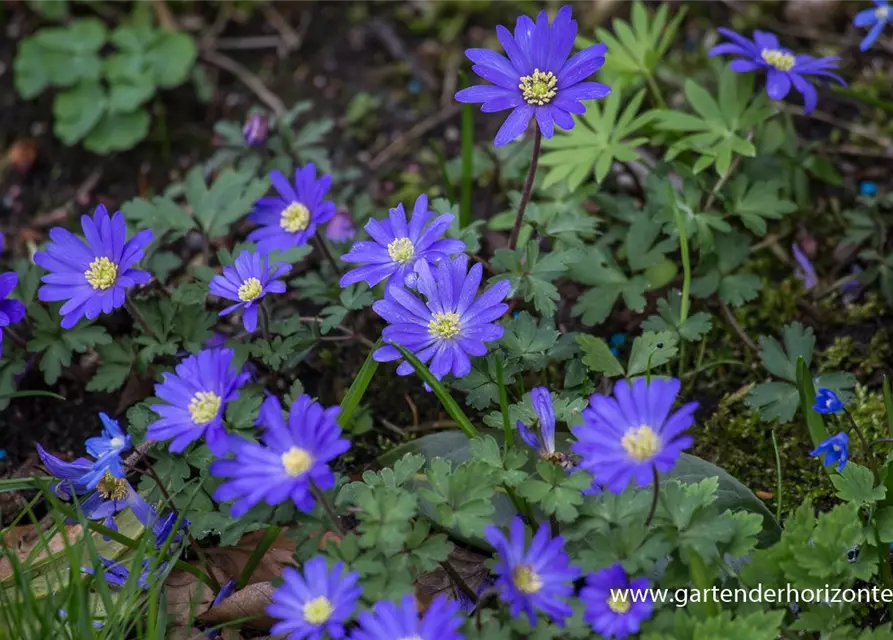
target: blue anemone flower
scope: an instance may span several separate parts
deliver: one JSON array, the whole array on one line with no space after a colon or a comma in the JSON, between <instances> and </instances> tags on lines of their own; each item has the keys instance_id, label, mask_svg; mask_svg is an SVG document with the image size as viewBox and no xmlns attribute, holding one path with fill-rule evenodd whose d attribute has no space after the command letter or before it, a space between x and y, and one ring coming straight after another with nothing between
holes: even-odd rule
<instances>
[{"instance_id":1,"label":"blue anemone flower","mask_svg":"<svg viewBox=\"0 0 893 640\"><path fill-rule=\"evenodd\" d=\"M344 625L352 615L362 591L358 584L359 576L358 572L347 571L345 565L339 562L329 569L325 558L318 556L306 561L300 573L292 567L284 568L282 585L273 593L272 603L265 608L269 615L279 620L270 628L273 635L288 634L289 640L320 639L326 634L333 638L344 638Z\"/></svg>"},{"instance_id":2,"label":"blue anemone flower","mask_svg":"<svg viewBox=\"0 0 893 640\"><path fill-rule=\"evenodd\" d=\"M102 575L111 586L121 589L130 578L131 572L121 561L112 560L99 556L98 558L103 566ZM137 579L137 587L143 590L149 589L150 579L154 578L153 573L158 573L163 572L166 566L164 562L157 566L153 572L151 565L149 558L142 560L141 571ZM95 568L91 567L83 567L80 571L91 575L95 575Z\"/></svg>"},{"instance_id":3,"label":"blue anemone flower","mask_svg":"<svg viewBox=\"0 0 893 640\"><path fill-rule=\"evenodd\" d=\"M544 387L535 387L531 392L531 402L538 418L540 435L535 434L519 420L516 425L522 440L526 445L538 453L540 457L548 457L555 454L555 429L556 423L551 393Z\"/></svg>"},{"instance_id":4,"label":"blue anemone flower","mask_svg":"<svg viewBox=\"0 0 893 640\"><path fill-rule=\"evenodd\" d=\"M868 50L875 42L879 37L887 23L893 18L891 14L890 7L885 0L873 0L877 8L863 10L858 13L855 18L853 24L858 27L872 27L860 44L860 50L864 52Z\"/></svg>"},{"instance_id":5,"label":"blue anemone flower","mask_svg":"<svg viewBox=\"0 0 893 640\"><path fill-rule=\"evenodd\" d=\"M570 565L561 535L551 539L547 522L542 523L529 546L525 550L525 533L523 520L517 516L511 522L507 538L496 526L487 526L484 532L487 539L496 551L496 563L493 570L497 576L496 586L502 600L508 603L511 617L518 617L522 611L526 614L532 626L536 626L536 611L542 612L563 628L565 620L574 613L567 601L574 593L573 581L579 577L580 569Z\"/></svg>"},{"instance_id":6,"label":"blue anemone flower","mask_svg":"<svg viewBox=\"0 0 893 640\"><path fill-rule=\"evenodd\" d=\"M121 466L120 454L131 448L131 436L124 433L120 427L119 422L111 418L106 414L100 411L99 416L103 426L101 436L88 438L85 442L85 448L90 455L97 459L93 472L83 478L90 488L94 488L100 477L108 470L115 476L120 477L124 475Z\"/></svg>"},{"instance_id":7,"label":"blue anemone flower","mask_svg":"<svg viewBox=\"0 0 893 640\"><path fill-rule=\"evenodd\" d=\"M463 252L467 246L460 240L442 237L454 219L453 214L443 214L435 217L436 213L429 210L428 197L422 193L416 200L408 223L402 202L389 211L388 219L379 220L370 219L364 228L373 240L356 242L342 258L343 261L363 265L346 272L339 282L342 287L364 281L371 287L393 276L392 284L409 285L405 278L413 274L414 265L421 261L433 264Z\"/></svg>"},{"instance_id":8,"label":"blue anemone flower","mask_svg":"<svg viewBox=\"0 0 893 640\"><path fill-rule=\"evenodd\" d=\"M306 244L315 233L318 225L326 223L335 215L336 209L334 202L325 199L331 184L331 175L323 175L317 181L315 166L311 163L296 171L294 185L278 170L273 170L269 177L279 196L260 198L247 218L261 226L250 233L246 239L255 243L259 252L268 253L277 250L284 252L293 247Z\"/></svg>"},{"instance_id":9,"label":"blue anemone flower","mask_svg":"<svg viewBox=\"0 0 893 640\"><path fill-rule=\"evenodd\" d=\"M459 603L439 595L433 599L420 620L415 599L411 594L406 594L398 604L387 600L376 603L372 611L364 611L358 617L359 627L351 633L350 640L462 640L463 636L458 631L464 619L456 614L459 608Z\"/></svg>"},{"instance_id":10,"label":"blue anemone flower","mask_svg":"<svg viewBox=\"0 0 893 640\"><path fill-rule=\"evenodd\" d=\"M740 57L730 63L729 67L736 72L750 72L764 69L767 73L767 95L774 100L782 100L787 96L792 86L804 97L804 112L809 113L815 109L817 102L817 93L813 84L805 78L811 76L821 79L831 79L846 87L846 81L830 71L838 68L839 57L816 58L812 56L794 54L791 50L782 48L775 34L758 30L754 32L754 39L750 40L728 29L718 28L719 33L727 37L731 42L719 44L708 52L710 56L729 54Z\"/></svg>"},{"instance_id":11,"label":"blue anemone flower","mask_svg":"<svg viewBox=\"0 0 893 640\"><path fill-rule=\"evenodd\" d=\"M594 82L583 82L604 65L607 48L604 44L592 45L569 58L577 33L577 22L571 18L571 6L563 6L550 25L545 9L538 14L535 22L528 16L519 17L513 34L503 26L497 26L497 36L508 57L487 49L474 48L466 50L466 55L474 64L471 71L493 84L464 88L455 95L457 102L482 103L481 112L512 110L495 137L494 146L505 145L523 134L531 119L535 117L540 131L544 137L551 138L556 124L563 129L573 129L575 122L571 114L585 114L583 101L603 98L611 94L610 86Z\"/></svg>"},{"instance_id":12,"label":"blue anemone flower","mask_svg":"<svg viewBox=\"0 0 893 640\"><path fill-rule=\"evenodd\" d=\"M654 608L653 601L648 592L651 583L645 578L639 578L631 581L619 563L587 576L586 585L580 592L580 598L585 605L584 620L601 636L620 640L639 632L641 623L651 617ZM631 597L630 592L635 592L636 596Z\"/></svg>"},{"instance_id":13,"label":"blue anemone flower","mask_svg":"<svg viewBox=\"0 0 893 640\"><path fill-rule=\"evenodd\" d=\"M859 186L859 190L860 194L865 197L873 197L877 195L878 191L878 187L876 183L872 181L862 181Z\"/></svg>"},{"instance_id":14,"label":"blue anemone flower","mask_svg":"<svg viewBox=\"0 0 893 640\"><path fill-rule=\"evenodd\" d=\"M62 227L55 227L49 231L51 241L44 250L35 254L34 262L51 273L42 276L43 285L38 292L38 298L45 302L68 301L59 309L63 319L60 326L67 329L74 327L82 317L93 320L103 313L109 313L125 304L127 289L150 281L151 273L131 268L143 258L145 249L152 239L152 231L144 229L127 242L124 215L119 211L110 218L104 205L98 205L92 216L82 215L81 222L86 242Z\"/></svg>"},{"instance_id":15,"label":"blue anemone flower","mask_svg":"<svg viewBox=\"0 0 893 640\"><path fill-rule=\"evenodd\" d=\"M209 292L214 295L237 302L218 313L221 317L240 309L243 311L242 319L245 330L252 334L256 329L258 322L258 311L263 298L268 294L282 293L286 291L286 284L277 279L291 271L291 266L284 263L276 263L271 266L268 255L243 251L236 259L233 265L224 267L222 274L214 276L209 285Z\"/></svg>"},{"instance_id":16,"label":"blue anemone flower","mask_svg":"<svg viewBox=\"0 0 893 640\"><path fill-rule=\"evenodd\" d=\"M430 362L431 372L438 380L450 372L457 377L468 375L472 368L469 356L484 356L487 352L486 342L500 340L505 329L494 322L507 312L508 305L502 302L511 288L509 280L500 280L478 296L478 291L482 276L482 266L478 262L468 270L468 257L462 254L450 260L443 260L432 270L426 262L419 262L416 267L418 292L425 298L425 304L413 294L398 286L389 287L385 299L374 302L373 310L390 324L384 328L382 335L385 341L400 344L412 352L424 363ZM395 361L403 358L397 348L389 344L374 351L373 358L379 362ZM410 363L404 361L397 369L398 375L409 375L414 369Z\"/></svg>"},{"instance_id":17,"label":"blue anemone flower","mask_svg":"<svg viewBox=\"0 0 893 640\"><path fill-rule=\"evenodd\" d=\"M848 433L842 432L828 438L821 443L814 450L810 452L810 456L817 457L824 455L823 466L829 466L839 462L838 472L843 472L848 459L849 440Z\"/></svg>"},{"instance_id":18,"label":"blue anemone flower","mask_svg":"<svg viewBox=\"0 0 893 640\"><path fill-rule=\"evenodd\" d=\"M220 501L235 501L231 509L232 518L240 517L256 504L263 501L272 506L290 499L301 511L311 512L316 502L310 490L314 486L325 491L335 486L335 477L328 463L349 449L350 441L341 438L342 432L337 423L338 406L326 409L303 393L292 403L286 424L279 400L272 396L267 398L261 406L257 423L263 430L260 443L234 437L229 444L235 458L214 461L210 467L211 475L228 479L215 490L214 499Z\"/></svg>"},{"instance_id":19,"label":"blue anemone flower","mask_svg":"<svg viewBox=\"0 0 893 640\"><path fill-rule=\"evenodd\" d=\"M809 291L818 285L818 278L816 272L812 263L797 243L793 243L791 249L798 267L794 271L795 277L801 281L805 290Z\"/></svg>"},{"instance_id":20,"label":"blue anemone flower","mask_svg":"<svg viewBox=\"0 0 893 640\"><path fill-rule=\"evenodd\" d=\"M14 272L0 273L0 355L2 355L2 341L3 335L2 328L19 322L26 316L26 308L24 304L17 300L7 298L17 286L18 282L18 274ZM2 237L0 237L0 250L2 250Z\"/></svg>"},{"instance_id":21,"label":"blue anemone flower","mask_svg":"<svg viewBox=\"0 0 893 640\"><path fill-rule=\"evenodd\" d=\"M831 414L840 411L844 408L844 403L834 392L827 388L819 388L816 394L813 409L817 412L823 414Z\"/></svg>"}]
</instances>

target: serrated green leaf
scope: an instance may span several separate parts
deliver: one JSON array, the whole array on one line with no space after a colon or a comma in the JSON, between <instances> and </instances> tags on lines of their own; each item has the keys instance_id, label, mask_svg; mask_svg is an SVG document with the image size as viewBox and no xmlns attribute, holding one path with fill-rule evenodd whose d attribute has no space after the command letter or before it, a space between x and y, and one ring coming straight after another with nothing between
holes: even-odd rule
<instances>
[{"instance_id":1,"label":"serrated green leaf","mask_svg":"<svg viewBox=\"0 0 893 640\"><path fill-rule=\"evenodd\" d=\"M544 321L540 324L528 313L524 311L506 323L505 330L501 343L509 357L517 359L523 368L534 371L540 371L545 367L548 361L547 352L555 345L560 332Z\"/></svg>"},{"instance_id":2,"label":"serrated green leaf","mask_svg":"<svg viewBox=\"0 0 893 640\"><path fill-rule=\"evenodd\" d=\"M842 500L859 504L872 504L885 498L886 490L884 486L876 486L872 472L867 468L849 461L841 474L831 474L831 481L837 491L837 496Z\"/></svg>"},{"instance_id":3,"label":"serrated green leaf","mask_svg":"<svg viewBox=\"0 0 893 640\"><path fill-rule=\"evenodd\" d=\"M655 368L668 362L678 353L677 343L678 339L673 333L666 332L647 332L635 339L633 343L627 368L627 376L632 377L644 373L650 369L653 373Z\"/></svg>"},{"instance_id":4,"label":"serrated green leaf","mask_svg":"<svg viewBox=\"0 0 893 640\"><path fill-rule=\"evenodd\" d=\"M584 365L593 371L601 373L608 377L621 376L625 374L625 369L611 351L607 343L602 339L587 335L578 335L576 340L584 355L582 359Z\"/></svg>"}]
</instances>

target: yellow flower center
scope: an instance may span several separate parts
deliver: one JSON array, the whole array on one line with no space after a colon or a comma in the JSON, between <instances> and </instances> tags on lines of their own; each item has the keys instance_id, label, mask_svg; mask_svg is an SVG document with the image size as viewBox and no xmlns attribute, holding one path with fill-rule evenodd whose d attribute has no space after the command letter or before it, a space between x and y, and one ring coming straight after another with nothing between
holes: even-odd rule
<instances>
[{"instance_id":1,"label":"yellow flower center","mask_svg":"<svg viewBox=\"0 0 893 640\"><path fill-rule=\"evenodd\" d=\"M117 277L117 265L106 257L101 257L93 260L90 264L88 269L84 274L86 279L94 290L106 290L113 286Z\"/></svg>"},{"instance_id":2,"label":"yellow flower center","mask_svg":"<svg viewBox=\"0 0 893 640\"><path fill-rule=\"evenodd\" d=\"M110 445L115 449L123 447L125 443L124 439L120 437L115 437L110 440Z\"/></svg>"},{"instance_id":3,"label":"yellow flower center","mask_svg":"<svg viewBox=\"0 0 893 640\"><path fill-rule=\"evenodd\" d=\"M199 392L194 395L188 406L188 409L195 424L200 426L211 422L217 415L220 409L222 402L222 398L212 391Z\"/></svg>"},{"instance_id":4,"label":"yellow flower center","mask_svg":"<svg viewBox=\"0 0 893 640\"><path fill-rule=\"evenodd\" d=\"M878 20L882 21L887 19L888 13L888 7L884 6L878 7L875 11L875 16Z\"/></svg>"},{"instance_id":5,"label":"yellow flower center","mask_svg":"<svg viewBox=\"0 0 893 640\"><path fill-rule=\"evenodd\" d=\"M401 237L394 240L387 245L388 253L393 261L403 264L410 262L414 256L415 250L413 245L409 238L405 237Z\"/></svg>"},{"instance_id":6,"label":"yellow flower center","mask_svg":"<svg viewBox=\"0 0 893 640\"><path fill-rule=\"evenodd\" d=\"M626 614L632 606L628 598L627 590L617 590L611 589L611 597L607 600L607 604L611 611L618 614Z\"/></svg>"},{"instance_id":7,"label":"yellow flower center","mask_svg":"<svg viewBox=\"0 0 893 640\"><path fill-rule=\"evenodd\" d=\"M313 459L309 452L296 446L292 446L290 449L281 455L281 461L287 474L292 477L298 477L308 471L311 467L313 463Z\"/></svg>"},{"instance_id":8,"label":"yellow flower center","mask_svg":"<svg viewBox=\"0 0 893 640\"><path fill-rule=\"evenodd\" d=\"M245 280L238 290L238 295L239 299L245 302L249 302L259 297L262 292L262 287L261 282L256 278L252 277Z\"/></svg>"},{"instance_id":9,"label":"yellow flower center","mask_svg":"<svg viewBox=\"0 0 893 640\"><path fill-rule=\"evenodd\" d=\"M761 56L764 61L778 70L785 72L789 71L795 66L795 57L791 54L777 50L767 49L763 49L761 52Z\"/></svg>"},{"instance_id":10,"label":"yellow flower center","mask_svg":"<svg viewBox=\"0 0 893 640\"><path fill-rule=\"evenodd\" d=\"M461 328L459 315L454 312L449 312L445 313L435 313L429 323L428 326L430 334L438 338L446 340L454 337L459 334Z\"/></svg>"},{"instance_id":11,"label":"yellow flower center","mask_svg":"<svg viewBox=\"0 0 893 640\"><path fill-rule=\"evenodd\" d=\"M122 478L117 478L107 471L97 485L97 491L101 497L107 500L120 500L125 498L128 493L126 480Z\"/></svg>"},{"instance_id":12,"label":"yellow flower center","mask_svg":"<svg viewBox=\"0 0 893 640\"><path fill-rule=\"evenodd\" d=\"M658 452L660 443L658 436L652 428L646 425L642 425L628 430L621 440L622 446L633 460L637 462L644 462L650 460Z\"/></svg>"},{"instance_id":13,"label":"yellow flower center","mask_svg":"<svg viewBox=\"0 0 893 640\"><path fill-rule=\"evenodd\" d=\"M303 607L303 616L306 622L315 625L321 625L329 619L334 611L332 603L325 596L320 596L305 603Z\"/></svg>"},{"instance_id":14,"label":"yellow flower center","mask_svg":"<svg viewBox=\"0 0 893 640\"><path fill-rule=\"evenodd\" d=\"M533 569L530 565L522 564L516 567L512 574L513 583L519 591L525 594L533 594L539 591L543 585L541 578Z\"/></svg>"},{"instance_id":15,"label":"yellow flower center","mask_svg":"<svg viewBox=\"0 0 893 640\"><path fill-rule=\"evenodd\" d=\"M557 93L555 87L557 83L557 77L551 72L542 72L537 68L532 75L521 77L519 87L521 89L523 98L528 104L542 106L549 103L553 99Z\"/></svg>"},{"instance_id":16,"label":"yellow flower center","mask_svg":"<svg viewBox=\"0 0 893 640\"><path fill-rule=\"evenodd\" d=\"M303 231L309 226L310 220L310 211L304 204L297 202L293 202L281 212L280 227L286 231L291 233Z\"/></svg>"}]
</instances>

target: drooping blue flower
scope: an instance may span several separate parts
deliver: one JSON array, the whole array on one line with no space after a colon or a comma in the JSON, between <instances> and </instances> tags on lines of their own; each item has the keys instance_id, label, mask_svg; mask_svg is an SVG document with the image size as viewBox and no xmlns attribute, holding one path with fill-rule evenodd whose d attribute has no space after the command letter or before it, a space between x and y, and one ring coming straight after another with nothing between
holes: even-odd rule
<instances>
[{"instance_id":1,"label":"drooping blue flower","mask_svg":"<svg viewBox=\"0 0 893 640\"><path fill-rule=\"evenodd\" d=\"M372 611L363 611L358 617L359 627L351 633L350 640L463 640L463 635L458 631L464 619L457 615L459 603L439 595L432 600L423 617L419 619L415 599L411 594L406 594L399 604L388 601L377 602Z\"/></svg>"},{"instance_id":2,"label":"drooping blue flower","mask_svg":"<svg viewBox=\"0 0 893 640\"><path fill-rule=\"evenodd\" d=\"M306 244L315 233L318 225L328 222L335 214L336 208L333 202L325 199L331 183L331 175L323 175L317 181L315 166L311 162L302 169L296 169L294 186L281 172L275 170L270 173L270 179L279 196L260 198L248 219L262 226L250 233L247 239L256 243L259 253L269 253L276 250L284 252L293 247Z\"/></svg>"},{"instance_id":3,"label":"drooping blue flower","mask_svg":"<svg viewBox=\"0 0 893 640\"><path fill-rule=\"evenodd\" d=\"M241 372L231 365L234 355L233 349L205 349L195 355L191 355L175 367L175 374L163 373L163 383L155 385L155 395L170 404L158 404L150 407L162 417L148 426L146 440L172 440L168 451L176 453L182 452L190 443L204 436L207 445L214 455L223 456L228 450L227 434L224 427L223 420L227 404L239 397L238 389L248 380L249 374Z\"/></svg>"},{"instance_id":4,"label":"drooping blue flower","mask_svg":"<svg viewBox=\"0 0 893 640\"><path fill-rule=\"evenodd\" d=\"M843 401L831 390L827 388L819 388L816 394L813 409L817 412L823 414L832 414L841 411L844 407Z\"/></svg>"},{"instance_id":5,"label":"drooping blue flower","mask_svg":"<svg viewBox=\"0 0 893 640\"><path fill-rule=\"evenodd\" d=\"M51 241L44 250L35 254L34 262L51 273L42 276L43 285L38 292L38 298L45 302L67 301L60 309L63 328L73 328L83 316L93 320L103 313L108 313L124 305L127 289L150 281L151 273L131 268L143 258L146 246L151 242L153 235L150 230L142 231L126 242L126 227L123 214L119 211L110 218L104 205L98 205L92 216L82 215L81 223L86 243L65 228L55 227L49 231Z\"/></svg>"},{"instance_id":6,"label":"drooping blue flower","mask_svg":"<svg viewBox=\"0 0 893 640\"><path fill-rule=\"evenodd\" d=\"M25 317L26 311L25 305L20 301L12 299L7 299L18 284L18 274L14 272L7 272L0 275L0 356L2 356L2 343L3 335L2 328L18 323ZM2 250L2 238L0 238L0 250Z\"/></svg>"},{"instance_id":7,"label":"drooping blue flower","mask_svg":"<svg viewBox=\"0 0 893 640\"><path fill-rule=\"evenodd\" d=\"M467 49L465 54L474 64L471 71L493 84L473 86L459 91L455 97L459 102L482 103L481 112L512 111L496 135L494 143L498 147L507 144L524 133L531 119L535 117L543 136L551 139L556 123L561 129L571 130L575 124L572 114L584 114L583 101L603 98L610 94L611 88L597 82L583 82L604 64L607 47L603 44L592 45L569 58L577 33L577 22L571 18L571 6L563 6L550 25L546 11L540 11L535 22L528 16L519 17L513 34L503 26L497 26L497 36L508 57L487 49Z\"/></svg>"},{"instance_id":8,"label":"drooping blue flower","mask_svg":"<svg viewBox=\"0 0 893 640\"><path fill-rule=\"evenodd\" d=\"M351 215L346 211L338 211L326 227L325 237L333 242L342 243L352 239L356 234L356 232Z\"/></svg>"},{"instance_id":9,"label":"drooping blue flower","mask_svg":"<svg viewBox=\"0 0 893 640\"><path fill-rule=\"evenodd\" d=\"M674 413L670 413L680 389L679 379L652 379L650 383L645 378L639 378L631 385L623 379L614 385L614 398L593 393L588 408L581 412L585 423L571 429L578 441L572 447L572 451L580 456L580 467L594 474L598 483L618 494L627 488L632 479L641 487L650 485L653 480L653 467L663 473L670 471L683 450L693 445L693 438L684 432L693 424L693 413L698 406L697 402L687 403Z\"/></svg>"},{"instance_id":10,"label":"drooping blue flower","mask_svg":"<svg viewBox=\"0 0 893 640\"><path fill-rule=\"evenodd\" d=\"M811 76L821 79L830 79L846 87L846 81L830 71L838 68L839 57L826 57L818 58L808 55L798 55L787 49L781 47L777 38L773 33L756 30L752 41L728 29L720 28L718 32L727 37L731 42L720 44L708 51L710 56L729 54L740 57L729 64L733 71L742 73L763 70L767 71L767 95L774 100L781 100L786 97L792 86L804 97L804 112L809 113L814 110L818 98L815 86L806 78Z\"/></svg>"},{"instance_id":11,"label":"drooping blue flower","mask_svg":"<svg viewBox=\"0 0 893 640\"><path fill-rule=\"evenodd\" d=\"M859 28L872 27L860 44L860 50L864 52L870 48L880 36L885 26L892 18L889 4L884 0L873 0L877 8L860 11L856 16L853 24Z\"/></svg>"},{"instance_id":12,"label":"drooping blue flower","mask_svg":"<svg viewBox=\"0 0 893 640\"><path fill-rule=\"evenodd\" d=\"M349 449L351 443L341 437L341 430L336 421L339 407L324 409L307 395L302 395L291 405L287 424L283 417L281 404L277 398L270 396L262 404L257 423L263 430L260 443L232 437L230 445L234 458L212 462L210 469L213 476L230 479L217 488L213 498L219 501L235 500L231 510L232 517L240 517L261 500L272 506L291 499L301 511L308 512L313 509L315 501L311 491L312 484L322 490L331 489L335 483L335 477L328 463Z\"/></svg>"},{"instance_id":13,"label":"drooping blue flower","mask_svg":"<svg viewBox=\"0 0 893 640\"><path fill-rule=\"evenodd\" d=\"M170 538L170 545L181 543L183 537L180 532L186 530L190 524L189 519L182 519L176 529L173 529L177 523L178 517L177 512L171 511L163 518L157 515L151 522L151 526L155 540L155 548L159 549L167 543Z\"/></svg>"},{"instance_id":14,"label":"drooping blue flower","mask_svg":"<svg viewBox=\"0 0 893 640\"><path fill-rule=\"evenodd\" d=\"M99 560L103 566L102 575L107 582L112 586L118 588L122 588L127 582L130 577L130 570L120 561L112 560L99 556ZM148 589L150 583L150 579L154 578L153 574L163 572L167 563L162 563L153 571L150 565L150 560L147 558L142 561L141 571L137 579L137 587L144 590ZM95 574L95 567L82 567L80 571L91 575Z\"/></svg>"},{"instance_id":15,"label":"drooping blue flower","mask_svg":"<svg viewBox=\"0 0 893 640\"><path fill-rule=\"evenodd\" d=\"M254 112L246 120L243 126L242 131L243 139L246 145L251 146L259 146L265 144L269 130L269 121L266 115L259 112Z\"/></svg>"},{"instance_id":16,"label":"drooping blue flower","mask_svg":"<svg viewBox=\"0 0 893 640\"><path fill-rule=\"evenodd\" d=\"M325 558L318 556L306 561L301 573L290 567L284 568L282 585L273 592L272 603L265 608L269 615L280 620L271 627L271 634L288 634L288 640L320 640L324 634L333 638L344 638L344 625L352 615L362 591L358 584L359 574L352 571L348 572L342 563L337 563L329 570Z\"/></svg>"},{"instance_id":17,"label":"drooping blue flower","mask_svg":"<svg viewBox=\"0 0 893 640\"><path fill-rule=\"evenodd\" d=\"M580 592L580 598L586 607L583 616L584 620L601 636L620 640L639 633L641 623L650 618L653 612L653 600L647 590L651 587L647 578L639 578L631 581L619 563L587 576L586 585Z\"/></svg>"},{"instance_id":18,"label":"drooping blue flower","mask_svg":"<svg viewBox=\"0 0 893 640\"><path fill-rule=\"evenodd\" d=\"M94 471L81 479L91 488L94 488L100 477L108 470L116 477L123 477L123 470L121 464L120 455L131 448L131 437L123 432L118 422L101 411L99 416L103 426L101 436L88 438L85 442L85 448L90 455L98 460L94 465Z\"/></svg>"},{"instance_id":19,"label":"drooping blue flower","mask_svg":"<svg viewBox=\"0 0 893 640\"><path fill-rule=\"evenodd\" d=\"M285 283L277 280L291 270L291 266L284 263L269 264L269 256L243 251L236 259L233 265L224 267L223 273L215 276L209 284L209 292L217 296L237 302L220 312L219 316L224 316L237 310L241 309L243 313L242 320L246 331L252 333L256 330L258 321L258 310L262 300L268 294L283 293L286 289Z\"/></svg>"},{"instance_id":20,"label":"drooping blue flower","mask_svg":"<svg viewBox=\"0 0 893 640\"><path fill-rule=\"evenodd\" d=\"M416 199L408 224L402 202L390 210L388 219L380 220L370 219L364 228L373 240L356 242L349 252L342 257L342 261L364 265L346 272L340 282L341 288L364 280L371 287L393 276L391 284L404 285L407 276L413 273L414 265L419 262L437 263L465 250L465 244L459 240L442 238L455 217L451 214L443 214L431 220L437 214L428 209L428 197L423 194Z\"/></svg>"},{"instance_id":21,"label":"drooping blue flower","mask_svg":"<svg viewBox=\"0 0 893 640\"><path fill-rule=\"evenodd\" d=\"M842 472L846 465L848 458L849 438L847 432L841 432L826 439L815 449L809 453L811 457L819 457L824 455L823 466L829 466L839 462L838 471Z\"/></svg>"},{"instance_id":22,"label":"drooping blue flower","mask_svg":"<svg viewBox=\"0 0 893 640\"><path fill-rule=\"evenodd\" d=\"M873 197L877 195L878 191L878 187L876 183L872 181L862 181L859 187L860 195L867 197Z\"/></svg>"},{"instance_id":23,"label":"drooping blue flower","mask_svg":"<svg viewBox=\"0 0 893 640\"><path fill-rule=\"evenodd\" d=\"M425 304L413 294L398 286L389 287L387 296L373 304L373 310L390 324L384 328L382 335L385 341L402 345L417 356L424 364L430 362L431 373L439 379L448 373L460 378L471 372L470 356L484 356L487 352L486 342L499 340L504 332L503 327L493 323L509 309L503 301L510 289L509 280L502 280L494 284L478 297L478 290L482 277L482 267L478 262L468 270L468 257L464 253L451 260L442 260L433 271L425 261L416 265L418 291L425 299ZM380 363L402 359L400 353L393 345L386 345L375 351L372 357ZM398 375L408 375L414 370L410 363L404 362L397 369Z\"/></svg>"},{"instance_id":24,"label":"drooping blue flower","mask_svg":"<svg viewBox=\"0 0 893 640\"><path fill-rule=\"evenodd\" d=\"M863 292L865 287L859 277L863 273L863 269L858 265L852 265L850 269L850 274L854 278L840 284L841 298L843 303L846 305L853 303Z\"/></svg>"},{"instance_id":25,"label":"drooping blue flower","mask_svg":"<svg viewBox=\"0 0 893 640\"><path fill-rule=\"evenodd\" d=\"M552 398L551 394L546 387L534 387L531 392L531 402L539 421L539 436L519 420L516 424L520 437L525 444L536 452L542 458L552 459L556 457L555 440L555 429L556 423Z\"/></svg>"},{"instance_id":26,"label":"drooping blue flower","mask_svg":"<svg viewBox=\"0 0 893 640\"><path fill-rule=\"evenodd\" d=\"M518 617L522 611L527 615L531 625L536 626L536 612L541 611L562 628L565 620L574 613L566 600L574 595L573 581L581 574L578 568L570 566L561 535L551 539L547 522L542 523L532 540L529 547L525 549L525 533L523 520L517 515L510 524L508 538L495 526L487 526L484 532L487 539L496 551L496 562L492 571L497 575L496 586L502 600L508 603L511 617Z\"/></svg>"},{"instance_id":27,"label":"drooping blue flower","mask_svg":"<svg viewBox=\"0 0 893 640\"><path fill-rule=\"evenodd\" d=\"M76 496L82 511L87 519L101 521L108 528L117 531L117 525L114 518L117 513L130 508L139 521L147 527L158 517L152 508L133 488L120 471L120 467L105 467L92 488L83 479L97 475L95 466L97 461L92 461L86 458L79 458L70 463L62 460L46 451L41 445L37 444L38 455L49 473L61 481L51 487L55 494L63 500L70 501Z\"/></svg>"},{"instance_id":28,"label":"drooping blue flower","mask_svg":"<svg viewBox=\"0 0 893 640\"><path fill-rule=\"evenodd\" d=\"M807 256L801 249L797 243L793 243L791 249L798 267L794 271L795 276L802 282L804 289L808 291L814 288L818 283L818 278L813 265Z\"/></svg>"}]
</instances>

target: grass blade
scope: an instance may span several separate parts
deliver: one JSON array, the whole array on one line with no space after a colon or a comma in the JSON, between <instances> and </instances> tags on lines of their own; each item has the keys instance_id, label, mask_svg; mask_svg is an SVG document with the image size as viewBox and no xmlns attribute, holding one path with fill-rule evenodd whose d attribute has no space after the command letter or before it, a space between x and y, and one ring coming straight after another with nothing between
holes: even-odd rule
<instances>
[{"instance_id":1,"label":"grass blade","mask_svg":"<svg viewBox=\"0 0 893 640\"><path fill-rule=\"evenodd\" d=\"M391 343L412 366L423 381L429 385L448 414L457 424L462 431L470 438L478 436L478 432L457 403L441 382L436 379L425 364L420 361L414 354L401 345L395 343Z\"/></svg>"},{"instance_id":2,"label":"grass blade","mask_svg":"<svg viewBox=\"0 0 893 640\"><path fill-rule=\"evenodd\" d=\"M373 354L381 345L381 340L379 340L370 351L370 352L352 384L345 395L340 406L341 410L338 417L338 424L343 428L347 428L363 397L378 367L379 363L373 359Z\"/></svg>"},{"instance_id":3,"label":"grass blade","mask_svg":"<svg viewBox=\"0 0 893 640\"><path fill-rule=\"evenodd\" d=\"M803 358L799 357L797 363L797 386L800 396L801 409L814 447L818 447L828 436L824 421L821 415L812 409L816 393L811 374Z\"/></svg>"},{"instance_id":4,"label":"grass blade","mask_svg":"<svg viewBox=\"0 0 893 640\"><path fill-rule=\"evenodd\" d=\"M505 439L505 445L506 449L510 448L514 446L514 439L509 416L509 403L507 390L504 383L503 366L502 358L498 355L493 355L496 372L499 397L500 409L502 416Z\"/></svg>"},{"instance_id":5,"label":"grass blade","mask_svg":"<svg viewBox=\"0 0 893 640\"><path fill-rule=\"evenodd\" d=\"M467 228L471 222L471 211L473 176L474 124L474 106L470 104L464 104L461 108L461 194L460 217L460 228ZM469 86L467 77L463 72L462 77L463 88Z\"/></svg>"},{"instance_id":6,"label":"grass blade","mask_svg":"<svg viewBox=\"0 0 893 640\"><path fill-rule=\"evenodd\" d=\"M889 437L893 438L893 394L891 394L891 385L888 377L884 375L883 384L883 395L888 427Z\"/></svg>"}]
</instances>

